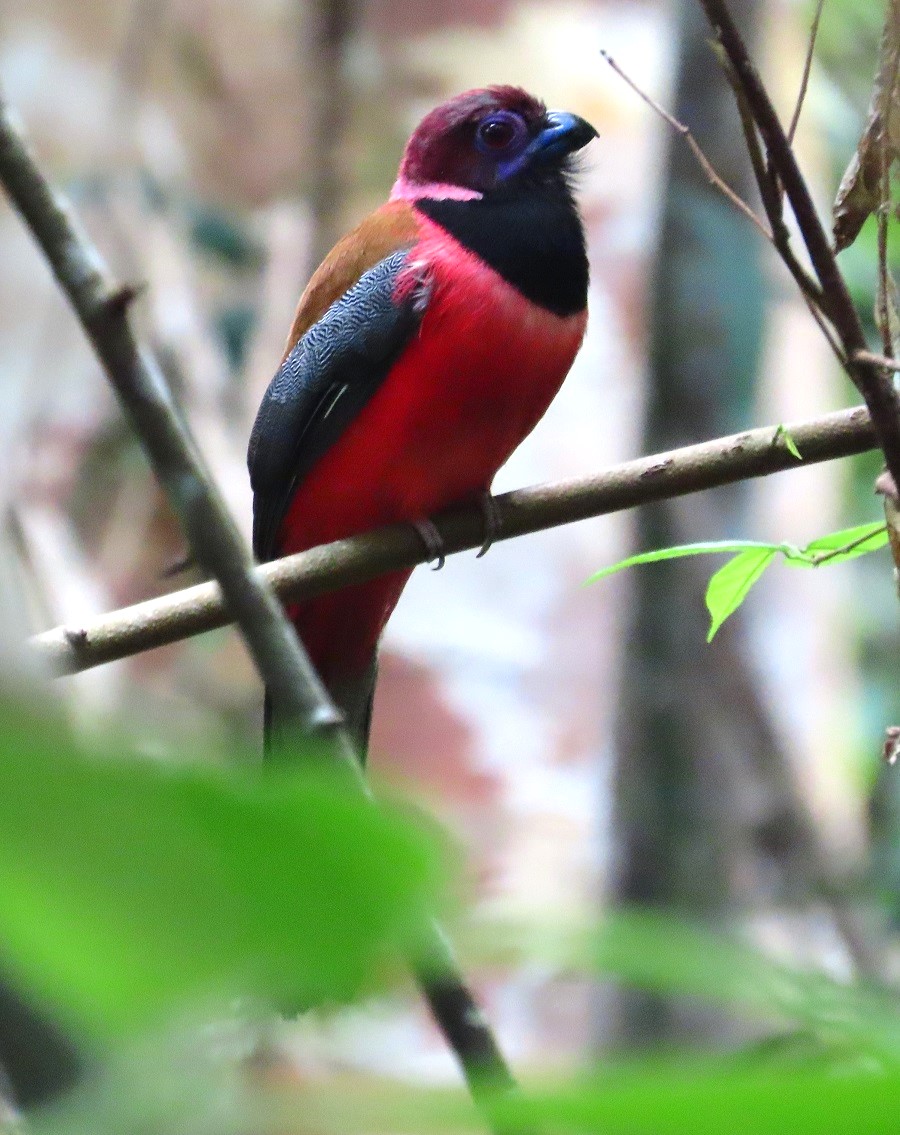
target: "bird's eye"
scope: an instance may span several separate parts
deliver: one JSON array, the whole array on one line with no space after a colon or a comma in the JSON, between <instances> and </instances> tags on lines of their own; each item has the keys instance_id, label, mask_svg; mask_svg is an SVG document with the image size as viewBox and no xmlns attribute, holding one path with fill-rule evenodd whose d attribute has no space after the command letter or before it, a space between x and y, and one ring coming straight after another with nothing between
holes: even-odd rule
<instances>
[{"instance_id":1,"label":"bird's eye","mask_svg":"<svg viewBox=\"0 0 900 1135\"><path fill-rule=\"evenodd\" d=\"M527 136L527 129L523 120L519 115L506 111L499 111L480 121L476 131L476 144L482 151L487 153L507 150Z\"/></svg>"}]
</instances>

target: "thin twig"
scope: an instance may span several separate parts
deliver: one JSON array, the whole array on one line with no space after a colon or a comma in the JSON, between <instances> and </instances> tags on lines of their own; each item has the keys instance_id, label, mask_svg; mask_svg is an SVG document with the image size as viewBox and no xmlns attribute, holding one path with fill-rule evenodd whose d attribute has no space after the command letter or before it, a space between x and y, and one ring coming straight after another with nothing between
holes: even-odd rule
<instances>
[{"instance_id":1,"label":"thin twig","mask_svg":"<svg viewBox=\"0 0 900 1135\"><path fill-rule=\"evenodd\" d=\"M752 222L767 240L772 242L773 236L767 225L755 212L720 176L700 146L690 128L672 115L647 93L640 88L622 69L608 52L601 49L600 54L610 66L645 103L686 141L708 181L725 196L730 203Z\"/></svg>"},{"instance_id":2,"label":"thin twig","mask_svg":"<svg viewBox=\"0 0 900 1135\"><path fill-rule=\"evenodd\" d=\"M834 251L815 208L810 191L769 97L724 0L699 0L733 69L763 140L769 164L779 180L790 203L823 293L825 312L833 324L844 348L847 372L866 402L878 440L888 467L896 481L900 474L900 394L884 369L859 361L857 353L867 349L864 332L846 283L837 264Z\"/></svg>"},{"instance_id":3,"label":"thin twig","mask_svg":"<svg viewBox=\"0 0 900 1135\"><path fill-rule=\"evenodd\" d=\"M888 75L888 80L882 95L879 156L880 160L880 200L877 212L878 264L877 321L881 338L882 353L891 358L894 354L894 337L892 323L892 282L888 264L889 220L891 213L891 187L890 174L892 162L891 145L891 116L898 76L896 71L900 65L900 50L893 54L893 73Z\"/></svg>"},{"instance_id":4,"label":"thin twig","mask_svg":"<svg viewBox=\"0 0 900 1135\"><path fill-rule=\"evenodd\" d=\"M802 454L804 466L874 449L875 440L865 408L859 407L781 428L769 426L621 464L589 477L514 491L494 498L501 527L496 539L505 540L568 523L799 467L783 439L785 428ZM120 610L88 624L54 628L30 639L31 645L56 675L70 674L227 625L230 617L216 584L207 583ZM284 602L297 602L425 561L426 554L420 538L410 526L396 526L349 538L263 565L257 569ZM480 506L456 510L434 519L448 553L475 548L483 542L483 514Z\"/></svg>"},{"instance_id":5,"label":"thin twig","mask_svg":"<svg viewBox=\"0 0 900 1135\"><path fill-rule=\"evenodd\" d=\"M822 316L825 300L821 289L816 281L796 258L790 243L790 232L784 220L782 192L779 184L763 154L755 121L744 92L727 56L719 52L724 74L734 93L747 149L765 212L771 226L772 242L798 287L814 318L843 364L843 356L835 347L833 336L826 329Z\"/></svg>"},{"instance_id":6,"label":"thin twig","mask_svg":"<svg viewBox=\"0 0 900 1135\"><path fill-rule=\"evenodd\" d=\"M839 341L826 317L814 301L805 292L801 292L802 298L810 313L828 344L835 358L842 368L846 368L846 357Z\"/></svg>"},{"instance_id":7,"label":"thin twig","mask_svg":"<svg viewBox=\"0 0 900 1135\"><path fill-rule=\"evenodd\" d=\"M787 134L788 142L793 143L805 99L808 86L816 41L825 0L818 0L817 6L811 27L800 87L797 100Z\"/></svg>"},{"instance_id":8,"label":"thin twig","mask_svg":"<svg viewBox=\"0 0 900 1135\"><path fill-rule=\"evenodd\" d=\"M888 237L890 208L889 197L883 197L877 212L878 280L876 303L876 318L884 357L890 357L893 353L893 339L891 323L891 302L890 275L888 267ZM886 167L882 179L882 194L889 193L889 174Z\"/></svg>"},{"instance_id":9,"label":"thin twig","mask_svg":"<svg viewBox=\"0 0 900 1135\"><path fill-rule=\"evenodd\" d=\"M347 773L350 788L370 794L342 720L264 576L257 570L206 469L157 363L139 347L129 327L127 310L135 295L132 288L115 286L108 278L98 255L41 173L11 112L0 98L0 180L41 247L83 327L181 521L194 558L217 582L228 611L239 625L260 674L285 718L327 745ZM513 1090L514 1082L496 1041L457 969L445 937L435 922L427 919L419 929L418 950L410 961L445 1036L456 1052L475 1101L484 1103L488 1090Z\"/></svg>"},{"instance_id":10,"label":"thin twig","mask_svg":"<svg viewBox=\"0 0 900 1135\"><path fill-rule=\"evenodd\" d=\"M840 547L812 555L807 561L812 566L817 567L868 543L885 532L887 525L882 525L876 529L847 543Z\"/></svg>"}]
</instances>

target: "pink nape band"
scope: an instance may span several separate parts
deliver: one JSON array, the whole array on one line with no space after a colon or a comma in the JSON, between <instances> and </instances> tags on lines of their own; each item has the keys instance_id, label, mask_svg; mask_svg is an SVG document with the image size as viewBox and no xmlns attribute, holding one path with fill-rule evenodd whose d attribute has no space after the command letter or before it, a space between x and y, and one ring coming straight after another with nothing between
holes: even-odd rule
<instances>
[{"instance_id":1,"label":"pink nape band","mask_svg":"<svg viewBox=\"0 0 900 1135\"><path fill-rule=\"evenodd\" d=\"M483 195L479 192L465 187L444 183L413 183L400 176L394 184L390 197L391 201L401 200L413 202L425 198L435 200L455 200L464 201L481 199Z\"/></svg>"}]
</instances>

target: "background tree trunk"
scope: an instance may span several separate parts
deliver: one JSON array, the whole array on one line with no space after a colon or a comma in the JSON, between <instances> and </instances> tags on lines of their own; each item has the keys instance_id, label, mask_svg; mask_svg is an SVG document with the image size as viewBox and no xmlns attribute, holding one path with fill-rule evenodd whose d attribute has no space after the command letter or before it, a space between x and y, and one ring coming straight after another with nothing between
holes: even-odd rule
<instances>
[{"instance_id":1,"label":"background tree trunk","mask_svg":"<svg viewBox=\"0 0 900 1135\"><path fill-rule=\"evenodd\" d=\"M632 573L633 607L623 672L616 740L612 903L671 909L707 921L759 896L752 893L762 881L761 860L774 869L779 890L796 875L796 835L791 818L791 793L776 734L743 650L744 621L733 617L708 648L704 590L711 562L691 559L664 563ZM744 427L749 423L763 332L765 296L759 235L705 178L684 141L673 133L670 140L655 275L651 295L651 337L648 398L642 452L653 452ZM694 2L681 5L674 114L691 129L718 172L742 197L751 197L752 178L734 99L708 41L710 28ZM638 547L642 550L742 534L733 529L745 489L738 487L644 509L638 515ZM652 994L624 990L617 998L615 1039L629 1047L668 1042L720 1031L715 1015L688 1019L687 1008ZM743 33L755 44L761 3L740 5Z\"/></svg>"}]
</instances>

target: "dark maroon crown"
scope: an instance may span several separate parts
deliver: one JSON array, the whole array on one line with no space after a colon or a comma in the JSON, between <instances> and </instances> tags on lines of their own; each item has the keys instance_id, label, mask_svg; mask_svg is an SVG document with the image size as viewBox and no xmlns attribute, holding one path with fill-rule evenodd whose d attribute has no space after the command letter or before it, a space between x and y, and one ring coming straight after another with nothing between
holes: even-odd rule
<instances>
[{"instance_id":1,"label":"dark maroon crown","mask_svg":"<svg viewBox=\"0 0 900 1135\"><path fill-rule=\"evenodd\" d=\"M519 115L528 127L536 130L546 114L546 106L521 88L501 85L467 91L440 105L424 117L410 138L401 163L399 174L402 179L414 184L443 183L479 189L482 161L472 145L477 124L496 111L508 111Z\"/></svg>"}]
</instances>

